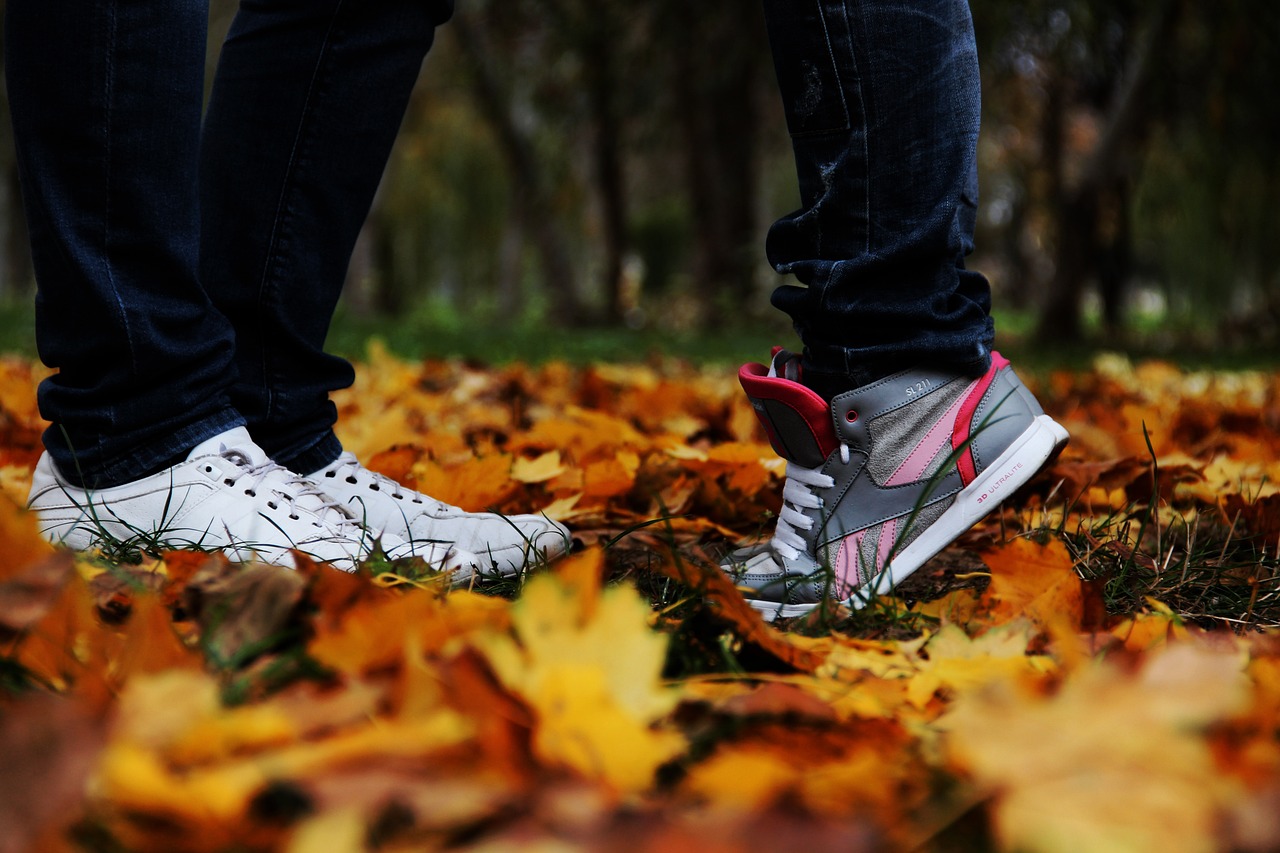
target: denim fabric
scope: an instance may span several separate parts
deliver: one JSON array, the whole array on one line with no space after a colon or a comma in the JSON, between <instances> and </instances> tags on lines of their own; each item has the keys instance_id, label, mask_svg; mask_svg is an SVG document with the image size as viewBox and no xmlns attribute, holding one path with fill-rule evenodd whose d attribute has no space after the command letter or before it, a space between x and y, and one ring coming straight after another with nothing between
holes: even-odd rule
<instances>
[{"instance_id":1,"label":"denim fabric","mask_svg":"<svg viewBox=\"0 0 1280 853\"><path fill-rule=\"evenodd\" d=\"M53 423L44 441L62 474L83 487L106 487L141 477L171 463L200 441L246 421L258 442L283 463L317 469L339 455L328 392L351 383L351 367L320 350L360 225L367 212L435 24L449 18L452 0L244 0L222 57L202 143L201 124L207 5L201 0L8 0L6 14L6 73L37 279L37 341L42 361L59 370L38 389L41 413Z\"/></svg>"},{"instance_id":2,"label":"denim fabric","mask_svg":"<svg viewBox=\"0 0 1280 853\"><path fill-rule=\"evenodd\" d=\"M367 215L435 27L451 16L452 0L243 0L220 57L206 120L200 169L203 232L200 275L217 308L230 319L236 331L235 362L238 378L230 389L232 403L247 419L253 438L277 461L302 473L320 469L342 451L331 430L337 414L328 392L350 385L355 376L349 363L323 352L323 345L356 239Z\"/></svg>"},{"instance_id":3,"label":"denim fabric","mask_svg":"<svg viewBox=\"0 0 1280 853\"><path fill-rule=\"evenodd\" d=\"M966 0L804 0L764 0L766 20L797 167L803 207L773 224L765 248L777 271L794 274L800 285L785 284L774 291L773 304L790 314L804 345L807 371L849 377L848 388L915 364L952 365L979 372L988 364L993 333L988 282L980 274L964 269L964 257L972 251L977 197L976 152L980 107L980 86L972 23Z\"/></svg>"}]
</instances>

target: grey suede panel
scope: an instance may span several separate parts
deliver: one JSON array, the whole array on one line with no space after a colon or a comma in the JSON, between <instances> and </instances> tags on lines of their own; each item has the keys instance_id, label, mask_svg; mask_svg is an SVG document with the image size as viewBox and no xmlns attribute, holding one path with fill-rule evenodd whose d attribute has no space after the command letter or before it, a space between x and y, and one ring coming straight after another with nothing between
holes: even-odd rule
<instances>
[{"instance_id":1,"label":"grey suede panel","mask_svg":"<svg viewBox=\"0 0 1280 853\"><path fill-rule=\"evenodd\" d=\"M951 495L941 500L923 506L908 523L908 519L903 518L903 522L907 529L899 531L899 542L897 551L907 547L949 509L955 501L955 496Z\"/></svg>"},{"instance_id":2,"label":"grey suede panel","mask_svg":"<svg viewBox=\"0 0 1280 853\"><path fill-rule=\"evenodd\" d=\"M913 450L925 431L932 427L967 389L970 383L957 379L932 390L913 400L909 404L895 408L869 421L867 429L872 444L869 471L878 484L886 482Z\"/></svg>"}]
</instances>

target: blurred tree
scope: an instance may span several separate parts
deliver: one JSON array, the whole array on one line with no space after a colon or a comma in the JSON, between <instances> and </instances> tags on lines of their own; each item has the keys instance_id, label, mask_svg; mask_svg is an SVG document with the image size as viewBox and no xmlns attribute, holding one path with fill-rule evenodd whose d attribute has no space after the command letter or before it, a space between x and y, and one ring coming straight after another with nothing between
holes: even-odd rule
<instances>
[{"instance_id":1,"label":"blurred tree","mask_svg":"<svg viewBox=\"0 0 1280 853\"><path fill-rule=\"evenodd\" d=\"M1047 340L1075 340L1081 336L1081 297L1088 282L1101 293L1105 323L1109 329L1118 329L1124 290L1132 266L1130 208L1134 171L1157 117L1148 94L1173 18L1174 0L1134 0L1106 3L1095 0L1043 1L985 5L974 21L985 42L987 125L1005 149L1000 158L1014 187L1006 191L1004 225L1011 229L1002 244L1012 256L1013 287L1039 291L1040 335ZM1023 255L1026 246L1040 243L1047 257L1045 282L1029 281L1038 265ZM1043 240L1027 242L1014 229L1041 228ZM1014 299L1024 304L1030 301L1024 291Z\"/></svg>"},{"instance_id":2,"label":"blurred tree","mask_svg":"<svg viewBox=\"0 0 1280 853\"><path fill-rule=\"evenodd\" d=\"M660 30L669 33L671 62L664 64L673 96L669 109L682 135L688 199L695 242L693 278L704 293L703 311L716 314L731 306L739 310L746 294L750 294L763 254L758 244L759 174L762 98L772 95L773 78L762 15L757 0L724 0L700 3L667 0L657 5L663 24Z\"/></svg>"},{"instance_id":3,"label":"blurred tree","mask_svg":"<svg viewBox=\"0 0 1280 853\"><path fill-rule=\"evenodd\" d=\"M33 290L34 280L25 219L23 212L12 130L8 120L8 106L7 85L3 79L4 0L0 0L0 296L8 298L29 298Z\"/></svg>"},{"instance_id":4,"label":"blurred tree","mask_svg":"<svg viewBox=\"0 0 1280 853\"><path fill-rule=\"evenodd\" d=\"M1042 340L1076 340L1082 336L1082 298L1090 287L1099 295L1104 327L1112 337L1121 329L1129 284L1136 270L1162 284L1169 304L1196 304L1196 320L1223 316L1225 295L1236 288L1274 290L1278 261L1274 214L1247 199L1251 189L1276 181L1280 136L1267 91L1280 68L1276 37L1280 6L1261 0L1230 0L1212 7L1183 0L1041 0L982 3L974 9L985 76L987 220L1004 254L1010 302L1039 307ZM1241 258L1254 259L1242 284Z\"/></svg>"},{"instance_id":5,"label":"blurred tree","mask_svg":"<svg viewBox=\"0 0 1280 853\"><path fill-rule=\"evenodd\" d=\"M549 214L554 210L548 172L539 161L536 142L531 131L529 96L510 60L504 62L502 58L519 55L510 44L516 33L500 31L485 14L491 8L477 2L471 12L458 15L450 28L460 50L480 113L491 126L509 172L513 206L517 216L519 233L530 235L540 259L543 283L553 306L553 316L568 324L579 322L584 318L584 309L579 298L569 247L558 220ZM495 35L507 43L501 49L492 43ZM518 312L520 306L509 300L506 308Z\"/></svg>"},{"instance_id":6,"label":"blurred tree","mask_svg":"<svg viewBox=\"0 0 1280 853\"><path fill-rule=\"evenodd\" d=\"M768 305L756 292L756 277L768 274L761 247L763 213L784 211L795 181L757 0L652 0L465 0L455 21L439 32L349 276L350 292L372 310L401 312L434 292L437 303L508 320L528 316L552 322L643 322L645 306L661 305L663 324L711 323ZM986 0L973 6L984 78L982 250L999 254L994 270L1001 301L1039 312L1045 340L1079 338L1086 323L1084 295L1097 293L1106 329L1121 329L1133 280L1161 295L1175 318L1198 327L1226 322L1238 340L1280 339L1280 113L1271 106L1280 69L1280 5L1271 0ZM8 120L0 122L0 288L21 294L31 279ZM210 0L210 67L237 0Z\"/></svg>"}]
</instances>

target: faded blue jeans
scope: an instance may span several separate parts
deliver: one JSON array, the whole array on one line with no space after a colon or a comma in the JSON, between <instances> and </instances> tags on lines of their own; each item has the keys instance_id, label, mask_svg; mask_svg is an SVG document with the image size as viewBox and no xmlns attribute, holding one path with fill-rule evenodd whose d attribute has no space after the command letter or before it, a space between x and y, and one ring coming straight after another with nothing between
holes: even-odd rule
<instances>
[{"instance_id":1,"label":"faded blue jeans","mask_svg":"<svg viewBox=\"0 0 1280 853\"><path fill-rule=\"evenodd\" d=\"M355 241L369 207L435 27L451 15L453 0L244 0L223 49L205 121L201 118L208 9L205 0L8 0L6 23L6 73L37 281L37 342L42 361L59 370L38 389L40 411L52 423L44 442L61 472L80 486L104 487L136 479L183 458L192 446L235 425L247 424L256 441L279 462L304 473L325 466L342 450L331 429L337 415L328 393L353 381L351 366L321 350Z\"/></svg>"},{"instance_id":2,"label":"faded blue jeans","mask_svg":"<svg viewBox=\"0 0 1280 853\"><path fill-rule=\"evenodd\" d=\"M972 21L966 0L764 0L766 19L797 166L803 207L773 224L767 239L768 258L779 272L794 274L800 285L782 285L773 294L774 305L790 314L805 348L806 374L833 388L847 388L915 364L952 365L964 371L986 368L993 336L989 285L982 275L964 268L964 257L972 251L977 199L976 150L980 110L980 85Z\"/></svg>"}]
</instances>

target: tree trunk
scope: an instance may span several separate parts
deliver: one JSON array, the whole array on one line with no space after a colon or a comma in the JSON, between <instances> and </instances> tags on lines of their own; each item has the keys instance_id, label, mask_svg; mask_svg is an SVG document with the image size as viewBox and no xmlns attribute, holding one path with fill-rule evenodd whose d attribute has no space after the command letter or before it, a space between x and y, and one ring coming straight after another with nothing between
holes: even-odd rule
<instances>
[{"instance_id":1,"label":"tree trunk","mask_svg":"<svg viewBox=\"0 0 1280 853\"><path fill-rule=\"evenodd\" d=\"M675 3L669 8L674 24L684 41L677 52L676 77L672 80L681 128L694 237L694 278L702 292L701 321L713 321L724 303L744 300L751 291L757 259L757 167L759 140L758 74L761 58L769 56L761 27L755 26L756 39L743 39L742 19L693 4ZM759 23L759 11L748 20Z\"/></svg>"},{"instance_id":2,"label":"tree trunk","mask_svg":"<svg viewBox=\"0 0 1280 853\"><path fill-rule=\"evenodd\" d=\"M587 95L594 130L592 143L597 190L600 202L604 256L600 284L605 295L607 316L612 321L621 321L627 308L623 292L623 266L627 245L627 205L622 150L622 131L618 107L617 71L614 56L618 46L609 21L609 12L605 4L591 3L586 10L587 21L583 29Z\"/></svg>"},{"instance_id":3,"label":"tree trunk","mask_svg":"<svg viewBox=\"0 0 1280 853\"><path fill-rule=\"evenodd\" d=\"M1133 42L1125 72L1120 76L1098 140L1083 159L1078 178L1068 186L1064 177L1065 81L1056 73L1048 88L1044 128L1045 156L1049 164L1051 209L1056 212L1055 272L1050 294L1038 324L1041 340L1072 343L1082 338L1080 297L1085 283L1091 279L1108 291L1103 297L1111 302L1112 319L1118 324L1128 265L1103 273L1104 246L1097 223L1109 192L1127 179L1126 171L1138 142L1149 133L1154 113L1145 96L1162 45L1168 42L1174 18L1174 0L1164 0L1150 12ZM1127 193L1115 193L1113 215L1125 224L1116 229L1116 240L1128 240ZM1129 247L1112 247L1127 256Z\"/></svg>"},{"instance_id":4,"label":"tree trunk","mask_svg":"<svg viewBox=\"0 0 1280 853\"><path fill-rule=\"evenodd\" d=\"M546 288L554 307L553 319L569 326L585 320L567 242L550 212L554 207L535 156L532 142L515 122L510 106L510 96L504 92L491 52L484 44L481 36L463 14L454 18L449 27L470 67L472 81L481 110L493 128L511 173L515 207L525 233L531 236L538 255Z\"/></svg>"}]
</instances>

